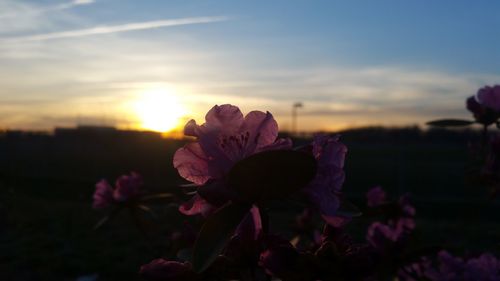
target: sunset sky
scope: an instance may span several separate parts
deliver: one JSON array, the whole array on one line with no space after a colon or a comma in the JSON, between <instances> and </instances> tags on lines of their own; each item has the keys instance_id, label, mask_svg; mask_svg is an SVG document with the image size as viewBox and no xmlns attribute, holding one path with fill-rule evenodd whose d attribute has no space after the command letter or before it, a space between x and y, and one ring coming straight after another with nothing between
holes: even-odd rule
<instances>
[{"instance_id":1,"label":"sunset sky","mask_svg":"<svg viewBox=\"0 0 500 281\"><path fill-rule=\"evenodd\" d=\"M500 83L500 1L384 1L301 1L283 0L243 1L221 0L216 1L62 0L31 1L23 0L0 0L0 128L49 130L57 126L94 125L111 125L123 128L165 130L180 126L192 117L202 123L204 114L215 104L231 103L240 106L245 113L254 109L273 112L282 129L291 129L290 111L294 102L301 101L305 106L299 110L299 129L307 131L336 129L353 126L422 124L427 120L439 117L470 117L464 108L464 99L473 94L483 85Z\"/></svg>"}]
</instances>

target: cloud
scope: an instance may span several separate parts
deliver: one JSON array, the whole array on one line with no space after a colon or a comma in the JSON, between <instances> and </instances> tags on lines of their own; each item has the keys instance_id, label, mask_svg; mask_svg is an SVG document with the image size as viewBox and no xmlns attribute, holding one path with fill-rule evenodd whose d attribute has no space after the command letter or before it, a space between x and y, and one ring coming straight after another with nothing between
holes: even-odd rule
<instances>
[{"instance_id":1,"label":"cloud","mask_svg":"<svg viewBox=\"0 0 500 281\"><path fill-rule=\"evenodd\" d=\"M16 128L51 128L55 125L75 124L78 116L88 116L88 120L115 120L117 125L127 126L134 121L126 102L150 87L173 86L186 107L190 109L189 117L202 122L205 113L215 104L230 103L240 106L245 113L254 110L270 110L284 129L290 128L291 120L290 113L293 102L304 101L304 108L299 109L299 130L331 130L349 126L421 124L430 119L443 117L470 118L470 114L464 109L464 99L483 85L495 83L499 74L475 73L456 73L443 69L414 67L406 65L339 65L332 62L296 67L284 63L268 64L264 67L257 61L270 58L264 54L253 54L242 50L232 52L206 37L192 36L183 32L172 32L168 37L156 38L133 38L125 36L108 36L105 41L96 36L83 37L73 40L63 40L55 44L22 44L0 45L0 98L4 106L0 108L3 113L0 125ZM48 115L63 121L46 118Z\"/></svg>"},{"instance_id":2,"label":"cloud","mask_svg":"<svg viewBox=\"0 0 500 281\"><path fill-rule=\"evenodd\" d=\"M96 2L95 0L74 0L72 1L63 3L55 5L43 7L34 7L27 5L23 5L22 3L18 3L18 5L10 5L11 11L0 15L0 19L7 18L11 18L27 16L31 16L45 13L53 11L60 11L73 8L77 6L87 5L92 4Z\"/></svg>"},{"instance_id":3,"label":"cloud","mask_svg":"<svg viewBox=\"0 0 500 281\"><path fill-rule=\"evenodd\" d=\"M215 16L211 17L196 17L175 19L171 19L124 24L111 26L102 26L86 29L82 29L33 35L5 38L1 40L7 43L27 42L34 41L42 41L56 39L87 36L123 32L132 31L174 26L198 24L219 22L228 20L228 17L220 16Z\"/></svg>"}]
</instances>

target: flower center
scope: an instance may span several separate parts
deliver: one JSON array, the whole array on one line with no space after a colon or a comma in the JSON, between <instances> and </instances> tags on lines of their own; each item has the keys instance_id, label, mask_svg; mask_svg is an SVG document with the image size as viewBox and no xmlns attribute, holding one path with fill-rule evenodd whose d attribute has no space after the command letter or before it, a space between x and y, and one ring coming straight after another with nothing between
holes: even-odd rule
<instances>
[{"instance_id":1,"label":"flower center","mask_svg":"<svg viewBox=\"0 0 500 281\"><path fill-rule=\"evenodd\" d=\"M229 156L231 160L235 161L239 160L243 158L249 154L253 152L248 150L248 146L250 135L251 134L247 131L237 135L226 136L222 136L219 140L219 145L225 153L225 154Z\"/></svg>"}]
</instances>

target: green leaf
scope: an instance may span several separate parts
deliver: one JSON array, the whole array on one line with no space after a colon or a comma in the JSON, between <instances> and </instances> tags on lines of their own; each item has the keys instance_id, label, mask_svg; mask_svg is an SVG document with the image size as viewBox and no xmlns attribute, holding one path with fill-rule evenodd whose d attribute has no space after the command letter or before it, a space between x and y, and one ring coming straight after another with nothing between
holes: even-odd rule
<instances>
[{"instance_id":1,"label":"green leaf","mask_svg":"<svg viewBox=\"0 0 500 281\"><path fill-rule=\"evenodd\" d=\"M229 173L228 180L229 184L233 188L242 196L244 201L253 202L263 199L276 199L283 198L300 189L307 185L314 177L316 173L316 161L312 155L303 152L287 150L277 150L273 151L267 151L255 154L235 164Z\"/></svg>"},{"instance_id":2,"label":"green leaf","mask_svg":"<svg viewBox=\"0 0 500 281\"><path fill-rule=\"evenodd\" d=\"M436 120L428 122L426 124L431 126L442 127L451 127L468 126L473 124L476 122L472 121L459 119L443 119L439 120Z\"/></svg>"},{"instance_id":3,"label":"green leaf","mask_svg":"<svg viewBox=\"0 0 500 281\"><path fill-rule=\"evenodd\" d=\"M362 215L362 213L359 209L359 208L349 201L344 199L341 199L339 208L337 211L337 215L345 217L357 217Z\"/></svg>"},{"instance_id":4,"label":"green leaf","mask_svg":"<svg viewBox=\"0 0 500 281\"><path fill-rule=\"evenodd\" d=\"M199 273L208 268L221 252L235 231L237 227L248 212L251 206L248 204L238 204L230 202L218 210L207 219L201 229L193 248L192 260L191 260L194 270Z\"/></svg>"}]
</instances>

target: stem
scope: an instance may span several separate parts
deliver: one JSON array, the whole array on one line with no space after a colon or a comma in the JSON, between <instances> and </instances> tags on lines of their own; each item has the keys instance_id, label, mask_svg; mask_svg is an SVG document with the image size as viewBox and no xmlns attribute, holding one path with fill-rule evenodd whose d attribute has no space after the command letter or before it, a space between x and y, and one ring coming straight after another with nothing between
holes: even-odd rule
<instances>
[{"instance_id":1,"label":"stem","mask_svg":"<svg viewBox=\"0 0 500 281\"><path fill-rule=\"evenodd\" d=\"M259 207L259 211L261 219L262 225L262 230L265 235L269 234L269 216L267 210L265 210L261 207Z\"/></svg>"},{"instance_id":2,"label":"stem","mask_svg":"<svg viewBox=\"0 0 500 281\"><path fill-rule=\"evenodd\" d=\"M154 247L147 230L145 228L143 223L139 217L136 210L132 208L129 209L129 210L133 218L135 224L137 228L143 237L146 242L147 246L151 252L154 252L155 247Z\"/></svg>"},{"instance_id":3,"label":"stem","mask_svg":"<svg viewBox=\"0 0 500 281\"><path fill-rule=\"evenodd\" d=\"M482 135L482 146L483 150L485 150L487 142L487 140L488 126L486 125L483 126Z\"/></svg>"}]
</instances>

